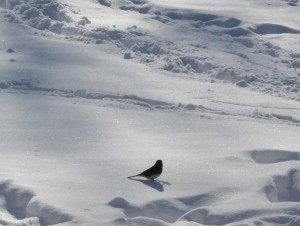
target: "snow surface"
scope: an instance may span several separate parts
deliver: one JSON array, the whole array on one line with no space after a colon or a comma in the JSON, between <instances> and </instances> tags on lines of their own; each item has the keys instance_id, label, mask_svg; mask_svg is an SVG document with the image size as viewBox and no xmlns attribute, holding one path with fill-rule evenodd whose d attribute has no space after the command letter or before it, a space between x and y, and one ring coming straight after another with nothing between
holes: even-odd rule
<instances>
[{"instance_id":1,"label":"snow surface","mask_svg":"<svg viewBox=\"0 0 300 226\"><path fill-rule=\"evenodd\" d=\"M0 154L0 225L158 225L248 225L279 225L300 226L300 221L300 36L299 0L249 0L245 1L229 0L171 0L0 0ZM163 159L164 172L155 182L142 179L130 180L128 176L139 173L154 164L157 159Z\"/></svg>"}]
</instances>

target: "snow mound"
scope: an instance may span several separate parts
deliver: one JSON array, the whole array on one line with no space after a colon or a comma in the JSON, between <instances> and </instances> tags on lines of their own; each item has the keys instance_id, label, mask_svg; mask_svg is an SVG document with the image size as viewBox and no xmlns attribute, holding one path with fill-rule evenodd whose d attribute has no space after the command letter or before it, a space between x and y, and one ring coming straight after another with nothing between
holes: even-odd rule
<instances>
[{"instance_id":1,"label":"snow mound","mask_svg":"<svg viewBox=\"0 0 300 226\"><path fill-rule=\"evenodd\" d=\"M0 224L9 225L22 225L27 226L32 225L36 226L45 225L51 225L58 224L71 221L73 217L55 208L42 203L36 200L34 193L26 189L17 186L13 184L9 181L0 182Z\"/></svg>"},{"instance_id":2,"label":"snow mound","mask_svg":"<svg viewBox=\"0 0 300 226\"><path fill-rule=\"evenodd\" d=\"M275 175L273 178L273 183L265 187L266 196L270 202L299 202L300 200L300 169L292 169L285 175Z\"/></svg>"},{"instance_id":3,"label":"snow mound","mask_svg":"<svg viewBox=\"0 0 300 226\"><path fill-rule=\"evenodd\" d=\"M300 192L300 168L290 168L287 173L283 173L279 174L274 173L272 176L271 182L263 188L267 198L270 202L300 202L299 196ZM291 151L279 150L254 150L249 152L251 157L255 163L260 164L274 165L275 164L284 164L288 162L300 162L300 153Z\"/></svg>"},{"instance_id":4,"label":"snow mound","mask_svg":"<svg viewBox=\"0 0 300 226\"><path fill-rule=\"evenodd\" d=\"M37 201L32 200L28 205L26 208L26 213L27 217L36 217L38 218L41 225L53 225L71 221L72 217L68 214L64 213L61 211L55 208Z\"/></svg>"},{"instance_id":5,"label":"snow mound","mask_svg":"<svg viewBox=\"0 0 300 226\"><path fill-rule=\"evenodd\" d=\"M166 223L173 223L175 222L192 209L198 206L204 205L216 201L218 192L214 192L207 194L202 194L194 196L175 199L165 199L157 200L141 205L135 205L131 203L120 197L114 199L108 203L111 207L123 209L124 213L128 219L135 220L136 218L151 219L155 219L160 220ZM155 182L149 181L149 185L150 186L156 186L150 184L151 183L161 183L159 182Z\"/></svg>"},{"instance_id":6,"label":"snow mound","mask_svg":"<svg viewBox=\"0 0 300 226\"><path fill-rule=\"evenodd\" d=\"M202 225L227 225L236 224L251 225L255 222L256 226L260 221L262 226L270 222L279 224L282 223L287 223L290 225L296 226L300 221L296 208L292 209L288 208L274 207L248 208L243 207L238 210L231 206L230 201L236 194L234 188L225 188L222 190L188 197L173 199L167 199L157 200L141 205L136 205L131 203L120 197L114 199L108 203L112 207L122 209L126 217L114 220L113 223L117 225L178 225L190 223L196 223ZM292 182L291 188L289 191L287 178L275 177L273 187L268 187L267 196L270 202L285 202L287 201L298 202L299 188L299 170L294 170L289 173L289 177ZM219 198L222 194L222 199Z\"/></svg>"}]
</instances>

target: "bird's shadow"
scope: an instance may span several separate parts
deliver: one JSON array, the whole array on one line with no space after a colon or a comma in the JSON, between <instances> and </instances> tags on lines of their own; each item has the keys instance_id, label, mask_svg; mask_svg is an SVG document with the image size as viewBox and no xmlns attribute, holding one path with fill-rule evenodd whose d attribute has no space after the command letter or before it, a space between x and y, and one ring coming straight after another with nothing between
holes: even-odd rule
<instances>
[{"instance_id":1,"label":"bird's shadow","mask_svg":"<svg viewBox=\"0 0 300 226\"><path fill-rule=\"evenodd\" d=\"M129 179L140 182L160 192L163 192L164 190L164 185L172 185L168 182L159 180L153 180L137 179L129 177L127 178Z\"/></svg>"}]
</instances>

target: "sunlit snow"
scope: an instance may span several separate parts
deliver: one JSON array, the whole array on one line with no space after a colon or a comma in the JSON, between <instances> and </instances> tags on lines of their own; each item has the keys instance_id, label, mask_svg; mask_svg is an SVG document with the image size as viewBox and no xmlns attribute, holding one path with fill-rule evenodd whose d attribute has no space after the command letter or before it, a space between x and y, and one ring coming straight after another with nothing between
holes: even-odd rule
<instances>
[{"instance_id":1,"label":"sunlit snow","mask_svg":"<svg viewBox=\"0 0 300 226\"><path fill-rule=\"evenodd\" d=\"M277 225L300 226L300 49L300 2L296 0L214 0L0 0L0 219L0 225L66 225L120 226L135 225L139 226L242 225ZM133 181L126 177L139 173L153 165L160 158L163 162L163 174L154 181L136 177Z\"/></svg>"}]
</instances>

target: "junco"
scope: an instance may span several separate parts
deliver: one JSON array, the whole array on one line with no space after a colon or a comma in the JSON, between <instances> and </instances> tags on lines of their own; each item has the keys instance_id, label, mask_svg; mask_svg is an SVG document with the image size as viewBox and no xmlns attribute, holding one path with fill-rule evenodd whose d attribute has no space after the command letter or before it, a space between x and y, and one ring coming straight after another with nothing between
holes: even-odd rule
<instances>
[{"instance_id":1,"label":"junco","mask_svg":"<svg viewBox=\"0 0 300 226\"><path fill-rule=\"evenodd\" d=\"M157 160L155 164L153 166L139 174L133 176L127 177L130 178L140 176L142 176L148 179L149 179L153 180L161 175L163 169L163 165L162 160Z\"/></svg>"}]
</instances>

